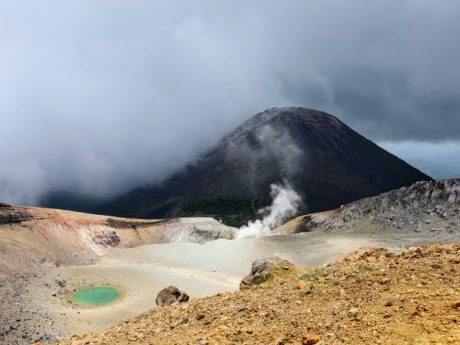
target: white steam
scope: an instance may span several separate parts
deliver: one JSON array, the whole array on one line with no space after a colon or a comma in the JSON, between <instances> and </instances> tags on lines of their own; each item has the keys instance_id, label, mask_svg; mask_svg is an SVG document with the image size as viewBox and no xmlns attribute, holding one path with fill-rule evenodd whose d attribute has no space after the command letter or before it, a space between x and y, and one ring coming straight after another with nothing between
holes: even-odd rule
<instances>
[{"instance_id":1,"label":"white steam","mask_svg":"<svg viewBox=\"0 0 460 345\"><path fill-rule=\"evenodd\" d=\"M271 187L271 196L273 200L271 205L259 211L261 213L265 215L262 220L249 221L247 225L240 228L237 235L237 238L257 237L267 235L269 235L272 230L282 224L286 220L296 214L302 202L302 200L298 193L293 190L289 184L285 183L284 185L272 184Z\"/></svg>"}]
</instances>

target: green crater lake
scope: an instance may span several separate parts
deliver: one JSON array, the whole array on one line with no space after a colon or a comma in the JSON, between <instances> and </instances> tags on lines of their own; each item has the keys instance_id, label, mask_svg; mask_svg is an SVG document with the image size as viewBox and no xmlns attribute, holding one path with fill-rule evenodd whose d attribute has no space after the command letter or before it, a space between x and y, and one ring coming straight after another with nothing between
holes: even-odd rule
<instances>
[{"instance_id":1,"label":"green crater lake","mask_svg":"<svg viewBox=\"0 0 460 345\"><path fill-rule=\"evenodd\" d=\"M117 289L113 287L101 286L96 286L94 287L88 287L82 288L74 292L71 297L71 301L76 304L83 306L91 307L104 305L109 304L117 300L122 296L121 292Z\"/></svg>"}]
</instances>

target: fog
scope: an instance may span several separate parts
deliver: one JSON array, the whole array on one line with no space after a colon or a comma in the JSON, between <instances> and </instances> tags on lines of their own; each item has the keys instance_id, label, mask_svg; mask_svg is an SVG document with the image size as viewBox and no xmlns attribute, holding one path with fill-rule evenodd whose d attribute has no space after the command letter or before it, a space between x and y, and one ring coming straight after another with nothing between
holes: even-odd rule
<instances>
[{"instance_id":1,"label":"fog","mask_svg":"<svg viewBox=\"0 0 460 345\"><path fill-rule=\"evenodd\" d=\"M116 194L147 182L157 182L216 143L223 136L255 113L274 106L303 106L330 112L372 140L394 144L412 142L411 152L423 151L421 144L458 145L460 138L460 47L457 43L460 32L460 5L458 1L397 0L374 1L357 0L343 1L205 1L195 2L171 0L167 2L133 1L25 1L17 0L0 2L0 201L35 204L43 194L53 190L69 190L106 196ZM426 156L427 161L436 161L436 156Z\"/></svg>"}]
</instances>

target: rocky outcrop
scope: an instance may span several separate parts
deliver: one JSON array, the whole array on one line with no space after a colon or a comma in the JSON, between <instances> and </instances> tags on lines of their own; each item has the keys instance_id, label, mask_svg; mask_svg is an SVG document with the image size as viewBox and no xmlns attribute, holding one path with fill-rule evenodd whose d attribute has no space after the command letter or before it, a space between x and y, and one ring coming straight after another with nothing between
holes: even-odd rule
<instances>
[{"instance_id":1,"label":"rocky outcrop","mask_svg":"<svg viewBox=\"0 0 460 345\"><path fill-rule=\"evenodd\" d=\"M446 209L456 209L456 205L460 205L460 179L450 179L452 180L434 181L420 181L410 186L388 192L373 198L364 199L348 205L342 208L343 220L345 222L362 217L368 214L382 214L394 210L395 216L398 211L406 211L407 215L413 217L421 213L434 213L440 217L447 217Z\"/></svg>"},{"instance_id":2,"label":"rocky outcrop","mask_svg":"<svg viewBox=\"0 0 460 345\"><path fill-rule=\"evenodd\" d=\"M283 259L279 257L274 257L268 258L264 257L256 260L252 263L251 271L248 275L244 277L240 284L240 287L243 287L260 284L274 277L278 273L288 273L293 271L295 267L290 261Z\"/></svg>"},{"instance_id":3,"label":"rocky outcrop","mask_svg":"<svg viewBox=\"0 0 460 345\"><path fill-rule=\"evenodd\" d=\"M155 301L158 306L165 306L170 305L177 302L177 303L186 302L189 300L189 296L184 292L178 289L177 287L173 286L168 286L168 287L160 291L157 296Z\"/></svg>"},{"instance_id":4,"label":"rocky outcrop","mask_svg":"<svg viewBox=\"0 0 460 345\"><path fill-rule=\"evenodd\" d=\"M32 219L32 215L30 214L26 211L22 209L18 209L8 204L2 203L0 203L0 225L3 224L10 224L19 223Z\"/></svg>"},{"instance_id":5,"label":"rocky outcrop","mask_svg":"<svg viewBox=\"0 0 460 345\"><path fill-rule=\"evenodd\" d=\"M44 332L39 338L40 345L41 344L55 344L58 340L58 338L50 332ZM36 341L35 343L37 343Z\"/></svg>"},{"instance_id":6,"label":"rocky outcrop","mask_svg":"<svg viewBox=\"0 0 460 345\"><path fill-rule=\"evenodd\" d=\"M125 228L130 227L134 229L146 227L154 225L158 225L167 221L168 220L134 220L119 218L113 218L109 217L108 219L107 217L107 225L114 228Z\"/></svg>"},{"instance_id":7,"label":"rocky outcrop","mask_svg":"<svg viewBox=\"0 0 460 345\"><path fill-rule=\"evenodd\" d=\"M121 240L119 236L115 230L113 231L105 232L103 231L95 234L93 238L93 242L98 245L101 245L105 247L116 247L120 244Z\"/></svg>"},{"instance_id":8,"label":"rocky outcrop","mask_svg":"<svg viewBox=\"0 0 460 345\"><path fill-rule=\"evenodd\" d=\"M170 234L171 242L189 242L202 244L206 242L221 239L231 240L236 238L236 233L237 229L232 227L227 226L214 219L206 217L195 217L197 218L180 219L177 227L171 229Z\"/></svg>"},{"instance_id":9,"label":"rocky outcrop","mask_svg":"<svg viewBox=\"0 0 460 345\"><path fill-rule=\"evenodd\" d=\"M446 232L451 234L460 233L460 178L440 181L422 181L409 186L381 194L375 197L367 198L342 206L336 210L302 216L280 227L276 232L301 232L318 231L331 232L354 231L362 223L363 227L367 223L373 230L388 229L421 232L425 231L434 232Z\"/></svg>"}]
</instances>

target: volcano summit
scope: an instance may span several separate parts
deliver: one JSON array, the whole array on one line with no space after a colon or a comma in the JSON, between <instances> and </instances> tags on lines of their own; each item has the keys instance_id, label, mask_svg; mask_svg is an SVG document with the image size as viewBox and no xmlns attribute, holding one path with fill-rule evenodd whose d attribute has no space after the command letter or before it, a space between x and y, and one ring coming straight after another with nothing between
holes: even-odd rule
<instances>
[{"instance_id":1,"label":"volcano summit","mask_svg":"<svg viewBox=\"0 0 460 345\"><path fill-rule=\"evenodd\" d=\"M100 213L123 216L148 218L207 215L216 217L231 225L238 226L256 216L256 209L269 203L270 184L285 181L304 198L305 210L314 212L335 208L346 203L408 185L420 180L431 180L429 177L359 134L335 117L320 111L297 107L281 108L273 108L257 114L222 139L220 143L200 158L158 185L145 185L91 210ZM47 203L51 207L60 207L59 204Z\"/></svg>"}]
</instances>

